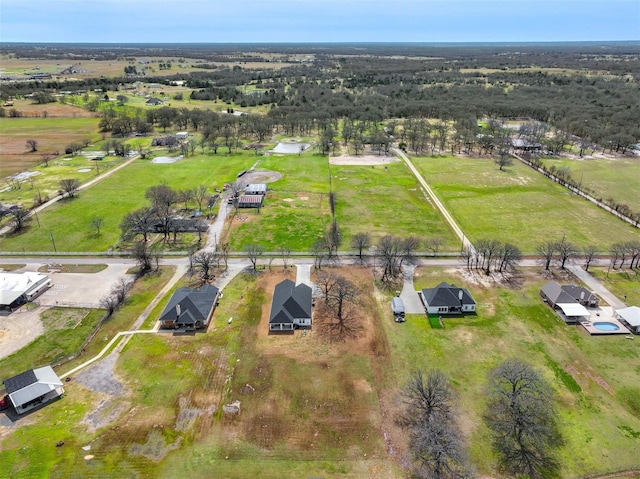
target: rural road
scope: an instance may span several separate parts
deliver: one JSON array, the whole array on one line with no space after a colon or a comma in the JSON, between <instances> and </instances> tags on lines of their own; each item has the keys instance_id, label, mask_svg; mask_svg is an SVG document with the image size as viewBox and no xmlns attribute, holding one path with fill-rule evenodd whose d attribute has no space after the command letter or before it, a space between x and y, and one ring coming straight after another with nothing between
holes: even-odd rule
<instances>
[{"instance_id":1,"label":"rural road","mask_svg":"<svg viewBox=\"0 0 640 479\"><path fill-rule=\"evenodd\" d=\"M461 241L462 248L466 250L473 250L473 246L465 236L463 232L438 198L428 185L424 178L416 168L404 152L400 149L394 148L393 150L395 154L402 158L405 163L418 180L424 190L429 196L434 205L436 206L452 229Z\"/></svg>"}]
</instances>

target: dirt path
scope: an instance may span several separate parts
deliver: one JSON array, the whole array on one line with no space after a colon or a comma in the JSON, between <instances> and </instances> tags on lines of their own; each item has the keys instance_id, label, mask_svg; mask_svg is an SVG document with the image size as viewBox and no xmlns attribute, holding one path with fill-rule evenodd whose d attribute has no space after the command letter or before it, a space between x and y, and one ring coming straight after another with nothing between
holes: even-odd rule
<instances>
[{"instance_id":1,"label":"dirt path","mask_svg":"<svg viewBox=\"0 0 640 479\"><path fill-rule=\"evenodd\" d=\"M0 317L0 359L4 358L21 349L32 342L44 333L44 328L42 323L39 318L44 308L39 307L28 311L25 306L7 316Z\"/></svg>"}]
</instances>

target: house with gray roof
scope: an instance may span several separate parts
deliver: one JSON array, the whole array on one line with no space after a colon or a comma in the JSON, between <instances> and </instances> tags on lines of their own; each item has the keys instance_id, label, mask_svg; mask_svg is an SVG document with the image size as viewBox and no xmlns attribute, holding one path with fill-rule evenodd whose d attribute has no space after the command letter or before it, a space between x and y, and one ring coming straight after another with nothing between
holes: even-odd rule
<instances>
[{"instance_id":1,"label":"house with gray roof","mask_svg":"<svg viewBox=\"0 0 640 479\"><path fill-rule=\"evenodd\" d=\"M43 404L58 398L64 394L64 390L62 382L50 366L46 366L39 368L30 370L17 375L3 381L7 395L17 414L22 414Z\"/></svg>"},{"instance_id":2,"label":"house with gray roof","mask_svg":"<svg viewBox=\"0 0 640 479\"><path fill-rule=\"evenodd\" d=\"M200 288L196 289L185 287L176 290L161 315L159 320L162 328L166 328L194 330L208 327L211 318L220 296L220 292L218 288L210 284L206 284Z\"/></svg>"},{"instance_id":3,"label":"house with gray roof","mask_svg":"<svg viewBox=\"0 0 640 479\"><path fill-rule=\"evenodd\" d=\"M470 292L465 288L461 288L443 282L433 288L422 289L420 295L426 310L427 314L458 314L475 312L476 308L476 303Z\"/></svg>"},{"instance_id":4,"label":"house with gray roof","mask_svg":"<svg viewBox=\"0 0 640 479\"><path fill-rule=\"evenodd\" d=\"M269 319L269 332L292 331L300 327L310 327L312 316L312 288L303 283L296 285L293 281L286 279L275 286L274 291Z\"/></svg>"},{"instance_id":5,"label":"house with gray roof","mask_svg":"<svg viewBox=\"0 0 640 479\"><path fill-rule=\"evenodd\" d=\"M590 314L586 307L597 307L600 299L592 292L581 286L573 285L561 285L555 281L551 281L543 286L540 290L540 294L545 302L555 310L562 318L567 323L575 323L589 317Z\"/></svg>"}]
</instances>

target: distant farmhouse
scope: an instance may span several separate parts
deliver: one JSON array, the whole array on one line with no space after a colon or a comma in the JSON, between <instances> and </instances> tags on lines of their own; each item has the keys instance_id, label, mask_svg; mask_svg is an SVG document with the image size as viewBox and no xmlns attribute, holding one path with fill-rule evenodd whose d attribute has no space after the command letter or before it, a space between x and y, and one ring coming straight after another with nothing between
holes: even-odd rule
<instances>
[{"instance_id":1,"label":"distant farmhouse","mask_svg":"<svg viewBox=\"0 0 640 479\"><path fill-rule=\"evenodd\" d=\"M44 274L32 272L25 272L23 273L0 273L0 309L15 308L25 303L33 300L49 288L53 284L48 276Z\"/></svg>"},{"instance_id":2,"label":"distant farmhouse","mask_svg":"<svg viewBox=\"0 0 640 479\"><path fill-rule=\"evenodd\" d=\"M169 302L162 313L159 320L162 328L171 328L176 329L183 328L189 330L207 328L219 298L220 292L218 288L208 284L198 289L194 289L186 287L178 289L172 296Z\"/></svg>"},{"instance_id":3,"label":"distant farmhouse","mask_svg":"<svg viewBox=\"0 0 640 479\"><path fill-rule=\"evenodd\" d=\"M255 184L251 184L247 185L244 191L245 195L266 195L267 191L267 184L263 183L257 183Z\"/></svg>"},{"instance_id":4,"label":"distant farmhouse","mask_svg":"<svg viewBox=\"0 0 640 479\"><path fill-rule=\"evenodd\" d=\"M56 399L64 394L64 389L61 381L50 366L30 370L3 381L7 394L9 400L14 407L17 414L22 414L42 404Z\"/></svg>"},{"instance_id":5,"label":"distant farmhouse","mask_svg":"<svg viewBox=\"0 0 640 479\"><path fill-rule=\"evenodd\" d=\"M302 283L297 285L292 281L287 279L276 285L274 291L269 320L269 332L292 331L300 327L310 327L312 316L312 289L307 285Z\"/></svg>"},{"instance_id":6,"label":"distant farmhouse","mask_svg":"<svg viewBox=\"0 0 640 479\"><path fill-rule=\"evenodd\" d=\"M476 303L470 292L466 288L461 288L443 282L433 288L423 289L420 294L427 313L428 314L457 314L475 312L476 308Z\"/></svg>"},{"instance_id":7,"label":"distant farmhouse","mask_svg":"<svg viewBox=\"0 0 640 479\"><path fill-rule=\"evenodd\" d=\"M562 285L552 280L541 288L540 293L544 301L551 306L553 310L560 314L566 323L575 323L585 318L589 318L590 314L586 307L597 307L600 299L593 293L582 286L570 285Z\"/></svg>"},{"instance_id":8,"label":"distant farmhouse","mask_svg":"<svg viewBox=\"0 0 640 479\"><path fill-rule=\"evenodd\" d=\"M238 197L238 208L261 208L263 204L264 196L262 195L249 195L245 194Z\"/></svg>"},{"instance_id":9,"label":"distant farmhouse","mask_svg":"<svg viewBox=\"0 0 640 479\"><path fill-rule=\"evenodd\" d=\"M153 97L150 97L145 103L146 106L159 106L164 104L163 100Z\"/></svg>"}]
</instances>

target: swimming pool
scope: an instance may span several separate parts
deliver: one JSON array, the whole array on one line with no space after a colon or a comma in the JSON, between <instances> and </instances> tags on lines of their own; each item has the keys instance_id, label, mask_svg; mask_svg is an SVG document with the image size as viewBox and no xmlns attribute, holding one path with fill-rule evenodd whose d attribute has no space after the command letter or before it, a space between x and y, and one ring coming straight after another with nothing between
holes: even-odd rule
<instances>
[{"instance_id":1,"label":"swimming pool","mask_svg":"<svg viewBox=\"0 0 640 479\"><path fill-rule=\"evenodd\" d=\"M621 328L618 325L610 322L595 322L591 325L595 328L602 331L617 331Z\"/></svg>"}]
</instances>

